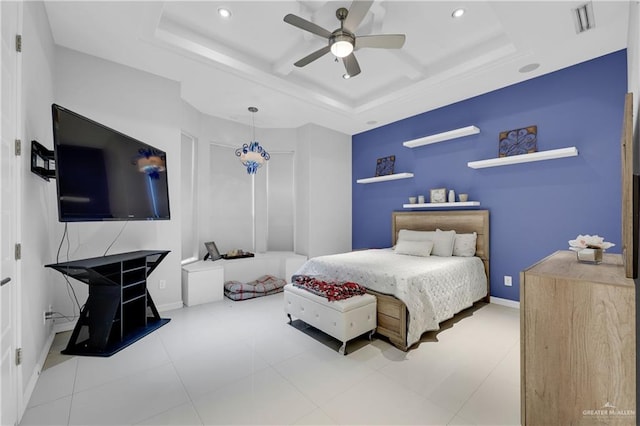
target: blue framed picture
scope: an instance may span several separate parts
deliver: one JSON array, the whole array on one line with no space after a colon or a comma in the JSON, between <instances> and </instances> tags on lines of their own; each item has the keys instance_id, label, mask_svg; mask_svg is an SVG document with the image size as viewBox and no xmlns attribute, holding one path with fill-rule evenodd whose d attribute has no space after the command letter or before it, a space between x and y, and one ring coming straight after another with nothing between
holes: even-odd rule
<instances>
[{"instance_id":1,"label":"blue framed picture","mask_svg":"<svg viewBox=\"0 0 640 426\"><path fill-rule=\"evenodd\" d=\"M394 173L395 154L390 156L377 159L376 172L375 176L379 176L390 175Z\"/></svg>"}]
</instances>

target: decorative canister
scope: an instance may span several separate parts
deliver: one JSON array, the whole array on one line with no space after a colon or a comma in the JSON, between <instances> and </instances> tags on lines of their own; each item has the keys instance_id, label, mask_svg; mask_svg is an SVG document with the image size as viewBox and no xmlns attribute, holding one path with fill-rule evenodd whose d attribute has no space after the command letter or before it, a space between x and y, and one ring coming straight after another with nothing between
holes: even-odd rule
<instances>
[{"instance_id":1,"label":"decorative canister","mask_svg":"<svg viewBox=\"0 0 640 426\"><path fill-rule=\"evenodd\" d=\"M602 258L603 250L599 248L587 248L576 251L577 255L577 260L582 263L600 264L602 262Z\"/></svg>"},{"instance_id":2,"label":"decorative canister","mask_svg":"<svg viewBox=\"0 0 640 426\"><path fill-rule=\"evenodd\" d=\"M452 189L450 189L448 195L448 202L452 203L455 202L455 191Z\"/></svg>"}]
</instances>

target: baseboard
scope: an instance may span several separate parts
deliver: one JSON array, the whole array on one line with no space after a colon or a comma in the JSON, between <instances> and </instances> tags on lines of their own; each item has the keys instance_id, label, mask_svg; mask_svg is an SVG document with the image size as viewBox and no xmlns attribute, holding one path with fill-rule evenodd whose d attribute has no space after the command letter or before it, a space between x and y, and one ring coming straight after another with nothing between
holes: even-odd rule
<instances>
[{"instance_id":1,"label":"baseboard","mask_svg":"<svg viewBox=\"0 0 640 426\"><path fill-rule=\"evenodd\" d=\"M22 419L23 416L28 406L31 397L36 386L38 380L51 347L56 333L52 329L46 341L34 367L34 369L24 390L18 419Z\"/></svg>"},{"instance_id":2,"label":"baseboard","mask_svg":"<svg viewBox=\"0 0 640 426\"><path fill-rule=\"evenodd\" d=\"M498 304L499 305L506 306L511 308L520 309L520 302L502 298L491 296L490 299L490 303Z\"/></svg>"},{"instance_id":3,"label":"baseboard","mask_svg":"<svg viewBox=\"0 0 640 426\"><path fill-rule=\"evenodd\" d=\"M157 306L158 312L170 311L171 310L180 309L184 306L182 301L178 302L175 302L167 304L159 305Z\"/></svg>"},{"instance_id":4,"label":"baseboard","mask_svg":"<svg viewBox=\"0 0 640 426\"><path fill-rule=\"evenodd\" d=\"M77 318L76 320L57 324L54 324L53 329L54 333L58 333L65 332L73 330L77 322Z\"/></svg>"}]
</instances>

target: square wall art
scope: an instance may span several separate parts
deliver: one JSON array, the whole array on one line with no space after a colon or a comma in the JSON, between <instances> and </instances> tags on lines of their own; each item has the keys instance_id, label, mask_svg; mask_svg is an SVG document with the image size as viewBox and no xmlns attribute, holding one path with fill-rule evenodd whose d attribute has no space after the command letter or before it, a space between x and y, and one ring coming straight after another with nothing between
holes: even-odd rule
<instances>
[{"instance_id":1,"label":"square wall art","mask_svg":"<svg viewBox=\"0 0 640 426\"><path fill-rule=\"evenodd\" d=\"M500 132L499 137L499 157L504 157L537 152L537 126L535 125L523 128Z\"/></svg>"},{"instance_id":2,"label":"square wall art","mask_svg":"<svg viewBox=\"0 0 640 426\"><path fill-rule=\"evenodd\" d=\"M390 156L377 159L376 172L375 176L379 176L390 175L394 173L395 154Z\"/></svg>"}]
</instances>

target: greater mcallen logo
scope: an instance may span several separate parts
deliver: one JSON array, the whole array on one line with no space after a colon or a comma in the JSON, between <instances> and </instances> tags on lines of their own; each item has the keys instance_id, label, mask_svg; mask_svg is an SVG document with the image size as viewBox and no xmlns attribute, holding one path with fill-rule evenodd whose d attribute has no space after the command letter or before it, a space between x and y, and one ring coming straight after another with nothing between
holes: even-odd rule
<instances>
[{"instance_id":1,"label":"greater mcallen logo","mask_svg":"<svg viewBox=\"0 0 640 426\"><path fill-rule=\"evenodd\" d=\"M613 404L608 401L599 409L591 410L583 410L583 416L635 416L635 410L631 410L619 409Z\"/></svg>"}]
</instances>

